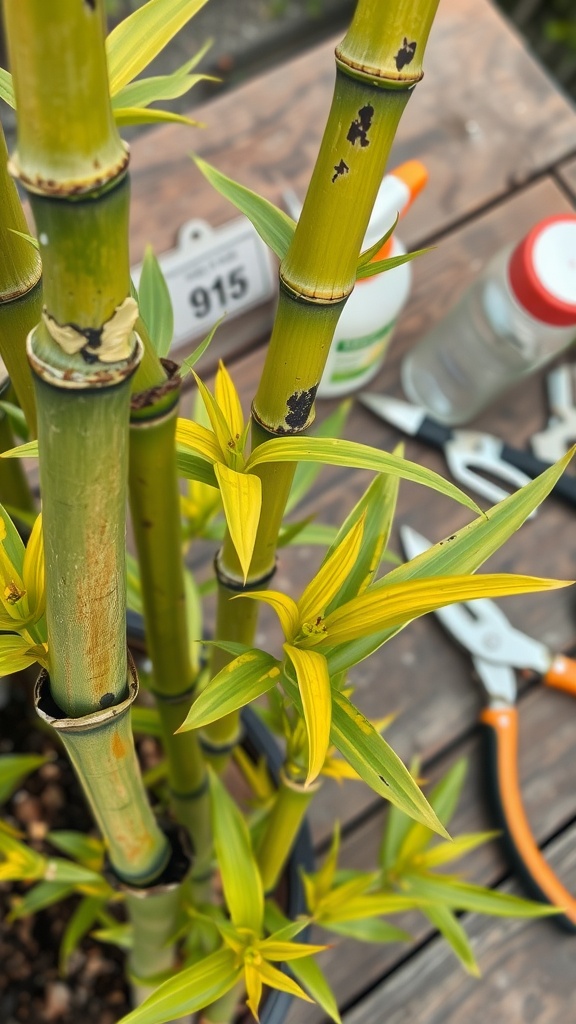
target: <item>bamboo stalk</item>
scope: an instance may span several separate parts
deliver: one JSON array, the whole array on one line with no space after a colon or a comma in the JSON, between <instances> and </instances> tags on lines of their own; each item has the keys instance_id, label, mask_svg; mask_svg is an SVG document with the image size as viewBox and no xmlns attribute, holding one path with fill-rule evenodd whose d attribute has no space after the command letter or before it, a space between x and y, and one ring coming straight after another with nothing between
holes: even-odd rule
<instances>
[{"instance_id":1,"label":"bamboo stalk","mask_svg":"<svg viewBox=\"0 0 576 1024\"><path fill-rule=\"evenodd\" d=\"M279 303L261 378L252 407L252 448L269 439L305 432L314 418L314 400L338 318L354 286L358 256L401 115L417 82L422 78L422 57L439 0L391 0L384 6L377 0L359 0L350 29L336 52L336 81L332 104L317 161L294 237L280 268ZM252 590L273 575L278 534L296 465L285 463L254 467L262 482L262 509L255 549L246 585ZM252 644L256 620L248 602L230 602L229 598L244 586L236 553L228 535L218 556L220 637ZM205 730L211 742L214 736L222 745L234 738L238 717L229 716ZM212 667L220 667L227 656L219 654ZM241 613L231 610L235 604L243 605Z\"/></svg>"},{"instance_id":2,"label":"bamboo stalk","mask_svg":"<svg viewBox=\"0 0 576 1024\"><path fill-rule=\"evenodd\" d=\"M171 366L170 378L154 389L133 395L131 416L129 489L132 520L140 566L147 649L153 664L154 693L163 731L163 743L168 763L168 774L173 808L179 821L187 828L195 849L195 863L192 878L200 879L209 872L211 855L210 807L205 765L196 733L174 734L188 713L194 697L196 679L190 655L185 599L180 522L180 505L175 450L175 433L181 382L175 366Z\"/></svg>"},{"instance_id":3,"label":"bamboo stalk","mask_svg":"<svg viewBox=\"0 0 576 1024\"><path fill-rule=\"evenodd\" d=\"M15 184L8 172L8 154L4 134L0 125L0 355L6 367L32 436L36 435L36 421L33 382L26 354L26 338L30 330L38 323L42 306L41 265L39 253L29 241L19 236L16 232L28 233L28 227Z\"/></svg>"},{"instance_id":4,"label":"bamboo stalk","mask_svg":"<svg viewBox=\"0 0 576 1024\"><path fill-rule=\"evenodd\" d=\"M302 779L293 778L285 767L281 771L278 792L257 850L257 858L265 893L270 894L274 892L306 815L311 800L320 787L320 782L306 788Z\"/></svg>"},{"instance_id":5,"label":"bamboo stalk","mask_svg":"<svg viewBox=\"0 0 576 1024\"><path fill-rule=\"evenodd\" d=\"M20 460L14 459L0 459L0 501L12 511L17 519L17 511L34 514L35 510L34 502L29 483ZM10 450L16 444L11 424L6 412L0 409L0 453ZM7 375L4 380L0 382L0 400L9 400L11 385L10 379Z\"/></svg>"},{"instance_id":6,"label":"bamboo stalk","mask_svg":"<svg viewBox=\"0 0 576 1024\"><path fill-rule=\"evenodd\" d=\"M155 880L170 857L170 844L151 813L139 769L127 715L137 685L128 679L125 640L125 521L130 379L140 360L141 346L133 331L137 308L129 293L127 153L114 125L108 93L103 3L54 0L48 11L42 0L8 0L5 11L18 111L18 148L11 167L31 196L44 270L44 305L41 322L28 338L28 353L35 378L46 560L47 614L50 669L48 698L52 703L46 713L63 738L104 835L118 877L141 884Z\"/></svg>"}]
</instances>

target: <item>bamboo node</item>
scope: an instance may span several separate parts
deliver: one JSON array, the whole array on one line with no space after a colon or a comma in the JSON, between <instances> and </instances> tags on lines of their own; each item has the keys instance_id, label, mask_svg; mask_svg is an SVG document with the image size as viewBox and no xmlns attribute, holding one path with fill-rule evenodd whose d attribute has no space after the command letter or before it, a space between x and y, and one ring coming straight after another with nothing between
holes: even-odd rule
<instances>
[{"instance_id":1,"label":"bamboo node","mask_svg":"<svg viewBox=\"0 0 576 1024\"><path fill-rule=\"evenodd\" d=\"M35 686L34 697L35 708L39 716L57 731L63 734L85 732L96 730L124 716L130 709L138 694L139 686L137 672L132 658L128 650L128 695L118 704L101 707L96 711L75 718L67 716L52 697L49 673L44 669L40 672Z\"/></svg>"},{"instance_id":2,"label":"bamboo node","mask_svg":"<svg viewBox=\"0 0 576 1024\"><path fill-rule=\"evenodd\" d=\"M39 173L32 175L24 171L20 164L17 151L10 158L7 165L9 173L20 182L27 191L38 195L66 199L102 191L114 186L120 178L124 176L128 168L130 157L129 146L121 139L123 150L122 156L116 163L94 177L74 180L57 180L53 178L45 178Z\"/></svg>"},{"instance_id":3,"label":"bamboo node","mask_svg":"<svg viewBox=\"0 0 576 1024\"><path fill-rule=\"evenodd\" d=\"M416 42L405 40L393 59L397 69L395 73L390 66L384 67L366 64L355 60L343 52L341 48L337 47L335 53L337 67L345 74L355 78L366 80L377 88L411 91L421 80L424 74L421 68L414 69L412 73L403 72L403 68L410 63L416 48ZM408 61L407 57L411 51L412 55Z\"/></svg>"},{"instance_id":4,"label":"bamboo node","mask_svg":"<svg viewBox=\"0 0 576 1024\"><path fill-rule=\"evenodd\" d=\"M139 365L143 352L143 344L138 335L134 332L135 343L128 359L122 365L100 364L92 370L57 366L50 363L38 356L34 350L35 334L35 328L28 335L26 347L28 359L32 369L37 376L49 385L63 389L78 390L82 389L89 390L120 385L131 377Z\"/></svg>"},{"instance_id":5,"label":"bamboo node","mask_svg":"<svg viewBox=\"0 0 576 1024\"><path fill-rule=\"evenodd\" d=\"M103 872L106 879L115 890L125 892L131 896L144 900L174 891L183 883L188 874L193 863L193 853L190 847L188 835L182 826L170 822L162 824L162 832L167 841L167 859L154 880L148 885L133 884L120 878L108 862Z\"/></svg>"},{"instance_id":6,"label":"bamboo node","mask_svg":"<svg viewBox=\"0 0 576 1024\"><path fill-rule=\"evenodd\" d=\"M245 582L243 577L230 574L221 564L222 549L217 554L214 560L214 565L215 573L218 583L223 587L236 593L241 593L245 591L264 586L272 579L276 571L276 561L270 570L261 576L255 579L249 577Z\"/></svg>"}]
</instances>

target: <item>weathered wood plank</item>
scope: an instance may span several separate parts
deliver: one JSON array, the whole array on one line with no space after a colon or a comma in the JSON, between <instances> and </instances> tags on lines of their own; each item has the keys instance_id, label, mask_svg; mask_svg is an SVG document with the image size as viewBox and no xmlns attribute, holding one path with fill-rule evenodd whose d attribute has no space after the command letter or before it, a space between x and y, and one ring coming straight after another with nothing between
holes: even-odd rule
<instances>
[{"instance_id":1,"label":"weathered wood plank","mask_svg":"<svg viewBox=\"0 0 576 1024\"><path fill-rule=\"evenodd\" d=\"M344 1016L345 1024L370 1024L385 1019L388 1024L463 1024L485 1024L486 1020L519 1024L565 1024L574 1018L574 935L560 934L551 923L495 920L467 914L464 924L482 969L482 979L478 981L464 974L443 942L436 938ZM550 845L547 851L555 868L576 883L576 830L572 827ZM506 892L518 892L515 885L506 884L503 888Z\"/></svg>"},{"instance_id":2,"label":"weathered wood plank","mask_svg":"<svg viewBox=\"0 0 576 1024\"><path fill-rule=\"evenodd\" d=\"M562 182L570 191L576 200L576 160L572 160L562 164L555 170L558 177Z\"/></svg>"},{"instance_id":3,"label":"weathered wood plank","mask_svg":"<svg viewBox=\"0 0 576 1024\"><path fill-rule=\"evenodd\" d=\"M414 156L423 159L430 169L430 184L403 224L403 235L410 244L435 235L567 156L576 148L574 113L491 5L473 0L443 0L426 57L426 78L411 100L394 149L392 164ZM132 219L133 259L139 260L148 241L160 252L173 247L178 226L196 216L216 225L232 218L236 212L205 183L190 161L190 152L195 149L224 171L278 203L287 184L303 195L312 169L330 101L334 79L333 40L194 111L207 125L205 132L171 124L145 134L132 145L133 198ZM265 333L271 317L271 308L258 310L222 327L217 347L246 347ZM477 82L488 82L488 88L478 88Z\"/></svg>"},{"instance_id":4,"label":"weathered wood plank","mask_svg":"<svg viewBox=\"0 0 576 1024\"><path fill-rule=\"evenodd\" d=\"M573 819L576 809L574 786L573 753L575 737L574 702L564 695L559 699L539 685L522 699L520 707L521 732L519 772L526 811L537 840L542 843ZM409 951L405 945L374 946L331 937L334 947L323 956L321 962L342 1006L348 1006L401 964ZM460 805L451 825L451 834L490 829L493 825L485 800L483 776L483 749L479 732L439 759L426 775L431 784L442 776L456 759L464 755L469 760L469 770ZM343 844L342 865L359 869L374 868L385 819L385 809L382 805L373 816L349 834ZM467 858L463 865L468 878L481 884L493 886L509 872L497 843L489 843ZM430 938L434 931L421 915L410 914L396 920L413 935L412 949ZM293 1009L288 1024L320 1024L325 1018L317 1007L299 1005ZM576 873L559 866L561 876L572 892L576 884ZM537 923L532 927L544 929L550 943L562 940L561 934L555 930L551 933L547 924ZM462 676L461 685L472 684L472 679ZM326 941L326 933L322 933L321 941Z\"/></svg>"}]
</instances>

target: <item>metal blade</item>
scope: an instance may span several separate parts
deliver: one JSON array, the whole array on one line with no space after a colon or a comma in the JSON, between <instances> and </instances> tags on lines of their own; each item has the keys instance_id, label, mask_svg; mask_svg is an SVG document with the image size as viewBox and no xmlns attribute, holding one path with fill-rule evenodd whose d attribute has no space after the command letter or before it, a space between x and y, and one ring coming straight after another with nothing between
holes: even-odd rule
<instances>
[{"instance_id":1,"label":"metal blade","mask_svg":"<svg viewBox=\"0 0 576 1024\"><path fill-rule=\"evenodd\" d=\"M472 655L497 665L503 665L516 668L530 668L544 675L551 664L552 656L547 646L514 628L496 603L488 599L477 599L472 601L465 601L438 609L434 613L451 636ZM430 547L430 542L411 528L404 525L400 530L403 549L409 558L413 558Z\"/></svg>"},{"instance_id":2,"label":"metal blade","mask_svg":"<svg viewBox=\"0 0 576 1024\"><path fill-rule=\"evenodd\" d=\"M382 419L409 435L416 435L426 415L423 409L398 399L373 393L363 392L358 396L361 403L372 412Z\"/></svg>"}]
</instances>

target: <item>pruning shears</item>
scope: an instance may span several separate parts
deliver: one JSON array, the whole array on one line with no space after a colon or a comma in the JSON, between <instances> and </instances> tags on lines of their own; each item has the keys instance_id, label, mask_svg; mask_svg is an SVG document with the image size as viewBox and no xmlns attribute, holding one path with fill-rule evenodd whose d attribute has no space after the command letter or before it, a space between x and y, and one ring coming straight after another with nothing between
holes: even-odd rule
<instances>
[{"instance_id":1,"label":"pruning shears","mask_svg":"<svg viewBox=\"0 0 576 1024\"><path fill-rule=\"evenodd\" d=\"M473 430L453 429L439 423L427 416L425 410L411 403L388 396L364 392L358 398L364 406L379 417L402 431L442 450L451 473L461 483L493 502L501 501L509 492L482 474L487 474L514 488L521 487L549 467L553 459L545 461L528 452L506 444L496 436ZM576 505L576 478L563 473L554 486L553 493L573 506Z\"/></svg>"},{"instance_id":2,"label":"pruning shears","mask_svg":"<svg viewBox=\"0 0 576 1024\"><path fill-rule=\"evenodd\" d=\"M576 898L568 892L543 856L532 833L522 801L518 772L518 714L516 706L517 692L515 669L532 669L540 675L544 684L576 696L576 661L560 654L553 654L546 645L513 627L498 605L488 599L476 599L438 609L434 613L447 631L471 656L475 670L483 686L487 700L480 714L487 740L487 779L488 797L499 827L506 852L517 872L534 896L564 910L552 919L564 929L576 933ZM414 558L430 546L430 542L408 526L401 527L401 542L407 558Z\"/></svg>"}]
</instances>

